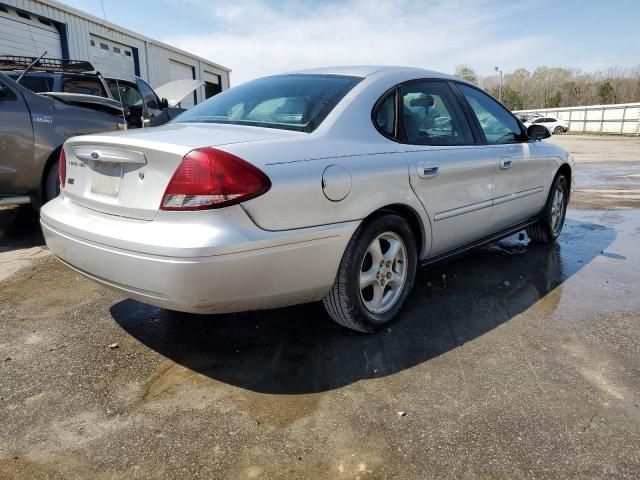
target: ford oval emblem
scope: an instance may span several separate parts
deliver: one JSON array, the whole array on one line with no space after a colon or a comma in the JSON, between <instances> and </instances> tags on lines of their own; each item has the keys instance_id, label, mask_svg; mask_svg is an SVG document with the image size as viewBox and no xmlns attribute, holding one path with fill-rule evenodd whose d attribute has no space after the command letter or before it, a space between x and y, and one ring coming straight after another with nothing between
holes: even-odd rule
<instances>
[{"instance_id":1,"label":"ford oval emblem","mask_svg":"<svg viewBox=\"0 0 640 480\"><path fill-rule=\"evenodd\" d=\"M100 158L100 153L98 151L94 151L90 153L92 159L96 160Z\"/></svg>"}]
</instances>

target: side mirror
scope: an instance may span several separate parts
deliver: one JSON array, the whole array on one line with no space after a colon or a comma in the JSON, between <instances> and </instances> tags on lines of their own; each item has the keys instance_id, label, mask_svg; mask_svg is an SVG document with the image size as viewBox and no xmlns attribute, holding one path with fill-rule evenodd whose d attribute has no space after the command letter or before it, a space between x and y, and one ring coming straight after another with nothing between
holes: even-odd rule
<instances>
[{"instance_id":1,"label":"side mirror","mask_svg":"<svg viewBox=\"0 0 640 480\"><path fill-rule=\"evenodd\" d=\"M539 124L531 124L527 129L527 134L529 139L536 140L540 140L548 138L551 136L549 130L545 127Z\"/></svg>"},{"instance_id":2,"label":"side mirror","mask_svg":"<svg viewBox=\"0 0 640 480\"><path fill-rule=\"evenodd\" d=\"M150 100L146 102L147 109L148 108L153 109L157 109L159 108L155 100Z\"/></svg>"},{"instance_id":3,"label":"side mirror","mask_svg":"<svg viewBox=\"0 0 640 480\"><path fill-rule=\"evenodd\" d=\"M160 108L164 110L168 108L169 108L168 100L166 98L162 98L160 102Z\"/></svg>"}]
</instances>

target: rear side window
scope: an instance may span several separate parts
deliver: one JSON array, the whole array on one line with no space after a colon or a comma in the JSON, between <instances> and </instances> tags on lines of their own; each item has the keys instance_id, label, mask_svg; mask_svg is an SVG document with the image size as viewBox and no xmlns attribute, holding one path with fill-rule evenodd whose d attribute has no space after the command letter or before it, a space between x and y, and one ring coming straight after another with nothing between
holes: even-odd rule
<instances>
[{"instance_id":1,"label":"rear side window","mask_svg":"<svg viewBox=\"0 0 640 480\"><path fill-rule=\"evenodd\" d=\"M85 94L105 97L107 96L100 81L96 79L86 78L75 78L63 78L63 92L68 93Z\"/></svg>"},{"instance_id":2,"label":"rear side window","mask_svg":"<svg viewBox=\"0 0 640 480\"><path fill-rule=\"evenodd\" d=\"M384 135L388 137L396 137L396 92L394 91L381 100L374 112L374 118L373 118L376 128Z\"/></svg>"},{"instance_id":3,"label":"rear side window","mask_svg":"<svg viewBox=\"0 0 640 480\"><path fill-rule=\"evenodd\" d=\"M452 89L445 81L422 81L409 83L402 86L402 122L406 143L417 145L462 145L474 143L473 133L465 115Z\"/></svg>"},{"instance_id":4,"label":"rear side window","mask_svg":"<svg viewBox=\"0 0 640 480\"><path fill-rule=\"evenodd\" d=\"M526 140L526 135L523 135L520 125L514 116L490 96L475 88L462 84L458 84L458 88L466 98L474 113L484 133L487 143L492 144L497 144L514 143Z\"/></svg>"},{"instance_id":5,"label":"rear side window","mask_svg":"<svg viewBox=\"0 0 640 480\"><path fill-rule=\"evenodd\" d=\"M26 75L20 80L20 84L26 88L36 93L45 92L51 92L53 89L53 83L54 83L52 78L44 77L30 76ZM10 75L15 81L19 76Z\"/></svg>"},{"instance_id":6,"label":"rear side window","mask_svg":"<svg viewBox=\"0 0 640 480\"><path fill-rule=\"evenodd\" d=\"M293 74L268 77L255 80L230 89L217 95L181 114L174 122L179 123L220 123L246 125L310 132L317 128L324 119L339 102L362 78L357 77L334 75Z\"/></svg>"}]
</instances>

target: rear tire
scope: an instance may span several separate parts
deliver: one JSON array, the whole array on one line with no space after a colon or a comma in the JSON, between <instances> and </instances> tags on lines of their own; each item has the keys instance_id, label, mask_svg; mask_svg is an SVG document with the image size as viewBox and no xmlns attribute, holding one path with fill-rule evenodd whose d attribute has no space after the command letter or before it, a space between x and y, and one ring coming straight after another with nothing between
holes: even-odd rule
<instances>
[{"instance_id":1,"label":"rear tire","mask_svg":"<svg viewBox=\"0 0 640 480\"><path fill-rule=\"evenodd\" d=\"M42 203L43 205L59 195L60 191L60 183L58 169L59 161L57 160L49 166L45 176L43 188L43 196Z\"/></svg>"},{"instance_id":2,"label":"rear tire","mask_svg":"<svg viewBox=\"0 0 640 480\"><path fill-rule=\"evenodd\" d=\"M385 214L364 223L357 229L346 248L331 292L323 300L325 308L334 321L345 327L362 332L374 332L386 326L400 311L413 285L416 271L417 255L416 239L408 223L400 216L393 214Z\"/></svg>"},{"instance_id":3,"label":"rear tire","mask_svg":"<svg viewBox=\"0 0 640 480\"><path fill-rule=\"evenodd\" d=\"M569 188L567 179L563 174L559 174L555 178L539 222L527 228L527 234L534 242L541 243L552 243L559 237L564 223L569 197Z\"/></svg>"}]
</instances>

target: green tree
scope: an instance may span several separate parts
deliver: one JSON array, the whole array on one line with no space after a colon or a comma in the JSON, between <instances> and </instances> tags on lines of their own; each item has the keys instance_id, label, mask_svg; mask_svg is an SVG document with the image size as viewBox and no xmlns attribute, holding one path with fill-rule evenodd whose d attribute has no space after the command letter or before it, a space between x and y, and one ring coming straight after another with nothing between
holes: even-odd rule
<instances>
[{"instance_id":1,"label":"green tree","mask_svg":"<svg viewBox=\"0 0 640 480\"><path fill-rule=\"evenodd\" d=\"M524 109L524 104L522 96L508 85L503 87L502 94L502 103L506 106L511 110L519 110Z\"/></svg>"},{"instance_id":2,"label":"green tree","mask_svg":"<svg viewBox=\"0 0 640 480\"><path fill-rule=\"evenodd\" d=\"M606 80L598 86L598 95L602 104L606 104L615 103L615 93L613 87L609 81Z\"/></svg>"},{"instance_id":3,"label":"green tree","mask_svg":"<svg viewBox=\"0 0 640 480\"><path fill-rule=\"evenodd\" d=\"M454 75L465 80L470 82L474 84L478 84L478 78L475 72L470 66L465 64L462 64L455 67L455 71Z\"/></svg>"}]
</instances>

